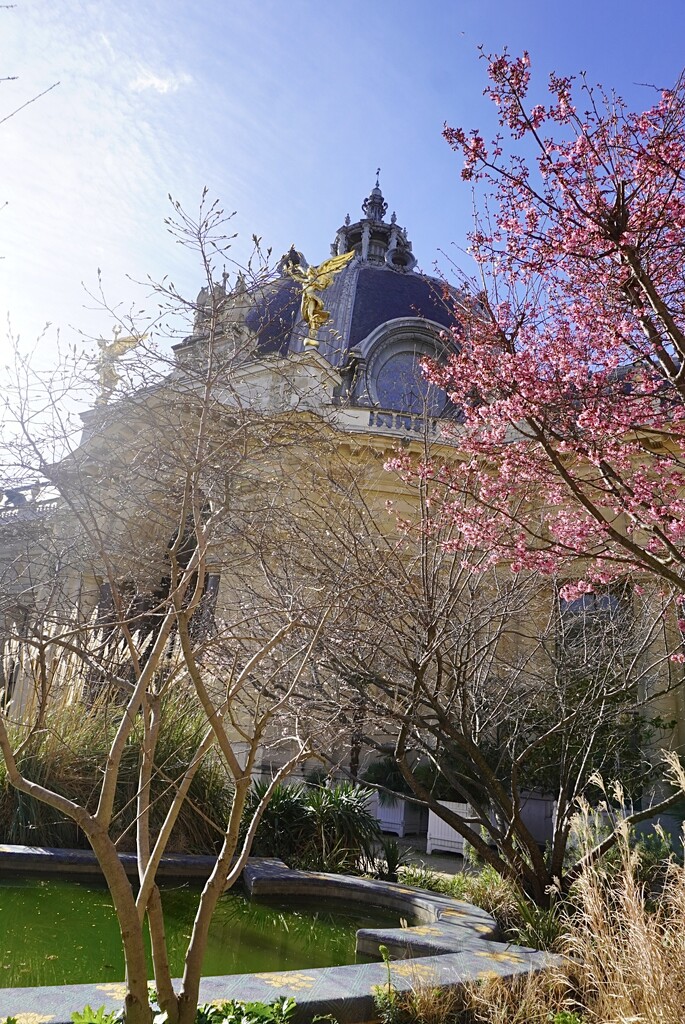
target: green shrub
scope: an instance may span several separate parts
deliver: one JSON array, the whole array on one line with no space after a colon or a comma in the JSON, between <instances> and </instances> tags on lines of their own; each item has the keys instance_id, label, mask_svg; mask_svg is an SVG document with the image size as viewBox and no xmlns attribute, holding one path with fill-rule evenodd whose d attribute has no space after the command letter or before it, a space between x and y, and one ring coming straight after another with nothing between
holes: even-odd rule
<instances>
[{"instance_id":1,"label":"green shrub","mask_svg":"<svg viewBox=\"0 0 685 1024\"><path fill-rule=\"evenodd\" d=\"M268 1004L259 1001L247 1002L232 1000L201 1005L198 1009L194 1024L289 1024L296 1009L296 1001L291 997L280 997L272 1003Z\"/></svg>"},{"instance_id":2,"label":"green shrub","mask_svg":"<svg viewBox=\"0 0 685 1024\"><path fill-rule=\"evenodd\" d=\"M198 1008L195 1018L195 1024L290 1024L296 1008L296 1001L291 997L280 997L272 1003L248 1002L233 1000L201 1004ZM103 1005L94 1010L88 1005L80 1012L76 1011L72 1015L72 1024L122 1024L124 1017L124 1010L107 1011ZM315 1017L312 1023L325 1020L337 1024L332 1017ZM17 1018L8 1017L3 1024L18 1024ZM156 1007L156 999L152 993L151 1000L154 1010Z\"/></svg>"},{"instance_id":3,"label":"green shrub","mask_svg":"<svg viewBox=\"0 0 685 1024\"><path fill-rule=\"evenodd\" d=\"M311 829L307 811L307 798L306 787L300 784L286 785L281 784L275 787L270 801L263 814L255 835L252 851L255 856L280 858L294 866L299 860L307 843ZM246 831L259 802L263 797L269 785L268 781L261 780L254 783L247 797L243 818L243 832Z\"/></svg>"},{"instance_id":4,"label":"green shrub","mask_svg":"<svg viewBox=\"0 0 685 1024\"><path fill-rule=\"evenodd\" d=\"M302 865L314 870L337 871L354 870L374 860L374 845L381 837L380 826L368 807L370 791L347 782L341 782L331 787L313 788L307 792L307 809L312 828L311 841Z\"/></svg>"},{"instance_id":5,"label":"green shrub","mask_svg":"<svg viewBox=\"0 0 685 1024\"><path fill-rule=\"evenodd\" d=\"M436 872L423 864L411 864L400 868L400 875L402 883L411 887L424 889L443 894L451 894L452 882L450 877Z\"/></svg>"},{"instance_id":6,"label":"green shrub","mask_svg":"<svg viewBox=\"0 0 685 1024\"><path fill-rule=\"evenodd\" d=\"M368 809L369 791L345 782L328 787L284 785L277 786L269 804L265 810L256 833L253 848L254 855L279 857L292 866L303 869L345 872L357 870L373 861L375 843L380 840L379 824ZM242 827L244 832L269 783L261 781L253 786L246 805Z\"/></svg>"},{"instance_id":7,"label":"green shrub","mask_svg":"<svg viewBox=\"0 0 685 1024\"><path fill-rule=\"evenodd\" d=\"M370 763L361 776L361 781L373 785L377 785L385 788L377 790L380 803L386 806L393 806L402 796L410 793L411 791L399 768L395 759L390 756L386 755Z\"/></svg>"},{"instance_id":8,"label":"green shrub","mask_svg":"<svg viewBox=\"0 0 685 1024\"><path fill-rule=\"evenodd\" d=\"M94 1010L87 1004L81 1012L75 1011L72 1015L72 1020L73 1024L120 1024L123 1020L123 1013L120 1011L107 1012L104 1006L100 1006L97 1010Z\"/></svg>"},{"instance_id":9,"label":"green shrub","mask_svg":"<svg viewBox=\"0 0 685 1024\"><path fill-rule=\"evenodd\" d=\"M375 863L375 874L377 878L397 883L400 869L408 866L409 851L403 850L396 839L384 837L380 840L380 854Z\"/></svg>"},{"instance_id":10,"label":"green shrub","mask_svg":"<svg viewBox=\"0 0 685 1024\"><path fill-rule=\"evenodd\" d=\"M401 869L402 884L426 889L470 903L492 914L499 928L508 940L538 949L553 949L563 931L564 919L560 904L554 903L548 908L541 908L528 899L516 884L503 877L489 865L485 865L478 873L468 874L460 872L452 876L438 874L423 865L419 866L412 865Z\"/></svg>"},{"instance_id":11,"label":"green shrub","mask_svg":"<svg viewBox=\"0 0 685 1024\"><path fill-rule=\"evenodd\" d=\"M520 945L534 948L534 949L551 951L557 948L565 927L565 914L563 905L553 898L547 908L540 907L520 892L514 894L518 919L510 923L506 931L506 937Z\"/></svg>"}]
</instances>

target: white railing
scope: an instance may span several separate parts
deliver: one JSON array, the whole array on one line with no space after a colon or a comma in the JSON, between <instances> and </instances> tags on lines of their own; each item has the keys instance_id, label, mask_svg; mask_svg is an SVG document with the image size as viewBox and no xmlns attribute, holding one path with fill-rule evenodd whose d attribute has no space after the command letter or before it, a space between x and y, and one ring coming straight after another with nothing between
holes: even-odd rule
<instances>
[{"instance_id":1,"label":"white railing","mask_svg":"<svg viewBox=\"0 0 685 1024\"><path fill-rule=\"evenodd\" d=\"M58 502L56 498L46 501L26 504L17 506L4 506L0 507L0 521L28 521L36 519L57 508Z\"/></svg>"}]
</instances>

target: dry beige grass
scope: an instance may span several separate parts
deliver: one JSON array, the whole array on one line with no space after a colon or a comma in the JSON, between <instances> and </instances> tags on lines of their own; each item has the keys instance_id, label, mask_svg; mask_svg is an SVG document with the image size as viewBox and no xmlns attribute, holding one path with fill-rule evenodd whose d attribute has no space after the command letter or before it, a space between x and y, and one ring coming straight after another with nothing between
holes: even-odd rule
<instances>
[{"instance_id":1,"label":"dry beige grass","mask_svg":"<svg viewBox=\"0 0 685 1024\"><path fill-rule=\"evenodd\" d=\"M579 878L570 901L565 931L560 947L564 960L562 967L546 973L526 976L511 983L495 979L469 985L464 996L464 1006L450 1019L474 1024L682 1024L685 1020L685 867L672 861L665 869L658 886L648 889L641 879L639 853L631 848L626 830L620 837L611 866L588 867ZM670 781L685 791L685 773L674 756L670 760ZM429 991L423 995L422 1012L413 1016L413 1021L433 1021L437 1019L423 1004L430 999ZM446 1013L441 1020L446 1023L450 1018Z\"/></svg>"},{"instance_id":2,"label":"dry beige grass","mask_svg":"<svg viewBox=\"0 0 685 1024\"><path fill-rule=\"evenodd\" d=\"M519 977L512 982L496 979L488 980L471 986L467 989L463 1019L471 1024L550 1024L556 1014L569 1009L573 1004L567 978L550 973L543 974L530 974Z\"/></svg>"},{"instance_id":3,"label":"dry beige grass","mask_svg":"<svg viewBox=\"0 0 685 1024\"><path fill-rule=\"evenodd\" d=\"M658 894L647 893L637 877L637 857L624 837L620 844L620 868L609 875L597 868L585 871L576 887L577 913L571 923L564 947L570 963L568 972L578 989L578 1000L588 1021L608 1024L681 1024L685 1018L685 872L680 865L670 864Z\"/></svg>"},{"instance_id":4,"label":"dry beige grass","mask_svg":"<svg viewBox=\"0 0 685 1024\"><path fill-rule=\"evenodd\" d=\"M531 975L512 984L495 981L470 986L468 1003L471 1019L479 1024L549 1024L557 1020L558 1024L575 1021L585 1024L682 1024L685 1019L685 871L678 865L670 865L660 894L648 894L637 878L636 855L623 843L620 867L609 876L597 868L585 872L576 887L576 913L570 922L562 948L566 958L565 966L547 975Z\"/></svg>"}]
</instances>

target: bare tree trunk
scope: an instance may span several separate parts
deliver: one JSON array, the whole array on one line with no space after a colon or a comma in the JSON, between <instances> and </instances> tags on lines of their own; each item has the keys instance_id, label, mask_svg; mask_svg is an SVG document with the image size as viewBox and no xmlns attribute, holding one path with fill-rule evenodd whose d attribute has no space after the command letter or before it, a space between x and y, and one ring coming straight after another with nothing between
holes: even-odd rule
<instances>
[{"instance_id":1,"label":"bare tree trunk","mask_svg":"<svg viewBox=\"0 0 685 1024\"><path fill-rule=\"evenodd\" d=\"M229 822L222 848L212 872L203 890L198 907L186 955L182 989L178 999L179 1011L178 1024L193 1024L198 1003L202 963L206 946L208 931L216 905L226 885L226 881L237 846L241 819L251 779L247 777L235 781L236 788Z\"/></svg>"},{"instance_id":2,"label":"bare tree trunk","mask_svg":"<svg viewBox=\"0 0 685 1024\"><path fill-rule=\"evenodd\" d=\"M92 830L88 837L104 875L113 901L121 933L126 969L126 979L125 1018L126 1024L151 1024L153 1016L148 997L148 973L142 926L139 919L132 887L112 840L106 835L101 835Z\"/></svg>"},{"instance_id":3,"label":"bare tree trunk","mask_svg":"<svg viewBox=\"0 0 685 1024\"><path fill-rule=\"evenodd\" d=\"M143 709L144 734L137 803L138 809L136 827L139 882L142 888L150 859L150 833L151 785L155 754L161 723L159 696L150 696ZM177 1024L178 1014L178 1002L172 984L166 944L163 913L160 893L156 883L152 889L146 906L136 900L139 920L142 924L147 913L150 935L156 987L160 1009L167 1013L169 1024Z\"/></svg>"},{"instance_id":4,"label":"bare tree trunk","mask_svg":"<svg viewBox=\"0 0 685 1024\"><path fill-rule=\"evenodd\" d=\"M161 896L158 886L155 884L150 895L147 910L151 942L154 972L158 1001L161 1010L167 1013L168 1019L168 1024L178 1024L178 998L173 987L167 949L163 911Z\"/></svg>"},{"instance_id":5,"label":"bare tree trunk","mask_svg":"<svg viewBox=\"0 0 685 1024\"><path fill-rule=\"evenodd\" d=\"M113 842L102 825L82 807L68 799L24 778L19 772L4 724L0 718L0 748L4 757L10 782L19 791L41 800L74 820L85 833L95 854L108 886L114 906L121 934L126 968L126 1024L151 1024L152 1014L149 1004L147 985L147 967L142 925L139 919L132 888Z\"/></svg>"}]
</instances>

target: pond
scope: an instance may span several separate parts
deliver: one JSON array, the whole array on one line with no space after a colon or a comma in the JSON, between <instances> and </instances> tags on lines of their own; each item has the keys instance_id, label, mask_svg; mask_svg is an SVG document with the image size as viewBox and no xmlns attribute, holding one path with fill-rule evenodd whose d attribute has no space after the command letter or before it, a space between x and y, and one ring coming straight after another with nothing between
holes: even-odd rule
<instances>
[{"instance_id":1,"label":"pond","mask_svg":"<svg viewBox=\"0 0 685 1024\"><path fill-rule=\"evenodd\" d=\"M119 981L125 976L118 926L107 889L99 882L34 878L0 879L0 988ZM358 927L399 927L399 915L363 904L344 904L326 899L324 904L249 900L240 888L223 895L212 922L203 967L204 976L323 967L355 962L355 935ZM182 975L184 955L200 890L187 884L165 884L162 894L172 975Z\"/></svg>"}]
</instances>

